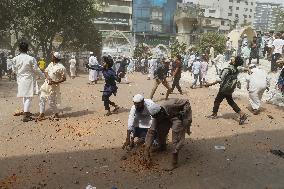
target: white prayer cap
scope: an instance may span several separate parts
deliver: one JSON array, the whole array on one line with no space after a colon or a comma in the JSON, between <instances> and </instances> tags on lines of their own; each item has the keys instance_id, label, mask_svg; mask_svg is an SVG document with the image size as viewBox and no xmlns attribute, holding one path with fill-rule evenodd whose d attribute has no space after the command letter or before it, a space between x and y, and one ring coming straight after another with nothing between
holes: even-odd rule
<instances>
[{"instance_id":1,"label":"white prayer cap","mask_svg":"<svg viewBox=\"0 0 284 189\"><path fill-rule=\"evenodd\" d=\"M148 107L148 112L149 110L150 115L152 115L152 116L156 114L161 110L161 106L157 105L159 104L154 103L152 104Z\"/></svg>"},{"instance_id":2,"label":"white prayer cap","mask_svg":"<svg viewBox=\"0 0 284 189\"><path fill-rule=\"evenodd\" d=\"M139 103L143 101L144 99L144 97L140 94L138 94L134 96L133 99L134 104L135 103Z\"/></svg>"},{"instance_id":3,"label":"white prayer cap","mask_svg":"<svg viewBox=\"0 0 284 189\"><path fill-rule=\"evenodd\" d=\"M54 52L53 55L54 57L60 60L61 58L62 60L61 54L58 52Z\"/></svg>"},{"instance_id":4,"label":"white prayer cap","mask_svg":"<svg viewBox=\"0 0 284 189\"><path fill-rule=\"evenodd\" d=\"M12 54L11 56L10 54L8 58L13 58Z\"/></svg>"},{"instance_id":5,"label":"white prayer cap","mask_svg":"<svg viewBox=\"0 0 284 189\"><path fill-rule=\"evenodd\" d=\"M90 55L93 55L95 53L91 52L90 51Z\"/></svg>"},{"instance_id":6,"label":"white prayer cap","mask_svg":"<svg viewBox=\"0 0 284 189\"><path fill-rule=\"evenodd\" d=\"M200 60L200 59L199 55L197 58L196 56L196 60Z\"/></svg>"},{"instance_id":7,"label":"white prayer cap","mask_svg":"<svg viewBox=\"0 0 284 189\"><path fill-rule=\"evenodd\" d=\"M76 57L73 55L70 57L73 59Z\"/></svg>"},{"instance_id":8,"label":"white prayer cap","mask_svg":"<svg viewBox=\"0 0 284 189\"><path fill-rule=\"evenodd\" d=\"M247 34L242 35L245 37L247 37Z\"/></svg>"}]
</instances>

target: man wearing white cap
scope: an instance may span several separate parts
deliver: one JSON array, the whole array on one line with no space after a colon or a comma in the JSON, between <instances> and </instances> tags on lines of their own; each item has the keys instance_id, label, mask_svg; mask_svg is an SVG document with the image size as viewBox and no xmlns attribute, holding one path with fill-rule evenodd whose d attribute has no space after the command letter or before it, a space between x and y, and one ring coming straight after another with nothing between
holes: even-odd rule
<instances>
[{"instance_id":1,"label":"man wearing white cap","mask_svg":"<svg viewBox=\"0 0 284 189\"><path fill-rule=\"evenodd\" d=\"M144 99L143 95L138 94L133 97L133 102L134 104L131 109L130 112L128 120L127 138L123 148L129 146L134 145L132 144L131 143L131 134L133 134L133 135L132 139L136 137L141 138L145 138L148 130L151 126L152 122L152 118L149 109L153 104L155 104L152 100L148 99Z\"/></svg>"},{"instance_id":2,"label":"man wearing white cap","mask_svg":"<svg viewBox=\"0 0 284 189\"><path fill-rule=\"evenodd\" d=\"M259 68L254 64L251 64L249 67L250 71L249 74L246 79L247 83L247 89L249 93L249 101L252 107L253 112L255 115L259 114L259 109L261 105L261 100L265 89L269 90L269 83L268 74L263 70Z\"/></svg>"},{"instance_id":3,"label":"man wearing white cap","mask_svg":"<svg viewBox=\"0 0 284 189\"><path fill-rule=\"evenodd\" d=\"M72 79L74 79L76 75L76 60L74 55L72 55L70 61L69 60L70 68L70 75Z\"/></svg>"},{"instance_id":4,"label":"man wearing white cap","mask_svg":"<svg viewBox=\"0 0 284 189\"><path fill-rule=\"evenodd\" d=\"M151 163L150 150L151 146L153 143L155 135L157 135L159 144L159 150L166 150L166 144L167 138L170 128L172 128L172 139L173 147L172 158L172 162L170 166L167 170L172 170L177 168L178 162L178 156L179 152L183 146L185 141L185 133L188 133L190 136L190 128L192 121L192 112L190 104L187 99L171 99L163 103L160 107L158 104L152 104L148 109L153 119L152 122L151 127L148 131L146 138L145 145L145 156L147 163Z\"/></svg>"},{"instance_id":5,"label":"man wearing white cap","mask_svg":"<svg viewBox=\"0 0 284 189\"><path fill-rule=\"evenodd\" d=\"M36 78L39 76L44 77L44 76L41 71L38 67L35 58L32 57L27 54L29 48L27 43L25 42L21 42L19 46L19 48L20 54L12 59L15 71L14 69L17 76L18 92L17 97L22 97L23 99L23 112L14 114L16 116L21 115L25 116L23 118L23 122L27 122L32 120L31 115L29 111L32 99L33 96L38 94L38 88L36 82Z\"/></svg>"},{"instance_id":6,"label":"man wearing white cap","mask_svg":"<svg viewBox=\"0 0 284 189\"><path fill-rule=\"evenodd\" d=\"M62 58L60 53L58 52L54 52L53 54L52 61L45 70L44 73L46 77L46 79L40 90L41 91L40 100L40 105L39 103L40 109L40 114L37 120L40 121L44 119L45 115L44 116L45 111L46 101L49 100L49 105L52 110L54 114L54 119L57 120L59 119L57 104L60 104L61 99L60 84L61 83L65 81L66 81L66 69L60 62Z\"/></svg>"},{"instance_id":7,"label":"man wearing white cap","mask_svg":"<svg viewBox=\"0 0 284 189\"><path fill-rule=\"evenodd\" d=\"M89 80L92 82L89 84L93 84L95 83L96 85L98 76L98 72L99 71L95 70L90 69L89 72ZM89 65L89 67L98 66L99 64L96 57L95 57L93 52L90 52Z\"/></svg>"}]
</instances>

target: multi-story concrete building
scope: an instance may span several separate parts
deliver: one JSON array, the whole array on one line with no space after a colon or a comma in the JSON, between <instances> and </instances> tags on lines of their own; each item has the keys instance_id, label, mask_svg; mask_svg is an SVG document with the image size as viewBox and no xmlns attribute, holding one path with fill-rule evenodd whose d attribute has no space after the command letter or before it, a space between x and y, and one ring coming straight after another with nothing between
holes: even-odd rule
<instances>
[{"instance_id":1,"label":"multi-story concrete building","mask_svg":"<svg viewBox=\"0 0 284 189\"><path fill-rule=\"evenodd\" d=\"M129 31L128 32L132 30L132 0L102 0L101 12L99 16L95 21L97 28L101 31L111 31L116 30L125 32Z\"/></svg>"},{"instance_id":2,"label":"multi-story concrete building","mask_svg":"<svg viewBox=\"0 0 284 189\"><path fill-rule=\"evenodd\" d=\"M137 41L140 42L146 42L149 44L153 45L161 43L167 44L169 41L170 36L176 34L176 29L174 21L174 15L176 10L177 2L181 2L183 0L133 0L133 32L135 32Z\"/></svg>"},{"instance_id":3,"label":"multi-story concrete building","mask_svg":"<svg viewBox=\"0 0 284 189\"><path fill-rule=\"evenodd\" d=\"M102 4L100 8L100 13L98 17L94 22L95 22L97 29L101 32L103 39L103 53L112 54L129 54L133 48L132 31L132 0L102 0Z\"/></svg>"},{"instance_id":4,"label":"multi-story concrete building","mask_svg":"<svg viewBox=\"0 0 284 189\"><path fill-rule=\"evenodd\" d=\"M231 22L229 19L223 18L221 17L221 13L220 9L215 9L215 8L203 5L195 4L192 2L188 2L184 3L178 3L178 9L175 16L175 21L178 28L178 32L177 37L180 42L184 42L189 46L193 43L197 42L198 36L202 33L211 32L215 32L226 33L230 30Z\"/></svg>"},{"instance_id":5,"label":"multi-story concrete building","mask_svg":"<svg viewBox=\"0 0 284 189\"><path fill-rule=\"evenodd\" d=\"M255 14L254 23L254 27L256 30L267 31L275 30L277 26L277 11L274 10L277 9L281 7L281 4L275 3L261 2L257 2Z\"/></svg>"},{"instance_id":6,"label":"multi-story concrete building","mask_svg":"<svg viewBox=\"0 0 284 189\"><path fill-rule=\"evenodd\" d=\"M236 25L240 25L239 26L244 24L248 25L252 25L254 20L254 16L256 4L256 0L199 0L198 2L201 6L205 6L210 7L209 10L210 13L215 13L215 11L219 10L220 12L220 17L229 19L230 21Z\"/></svg>"}]
</instances>

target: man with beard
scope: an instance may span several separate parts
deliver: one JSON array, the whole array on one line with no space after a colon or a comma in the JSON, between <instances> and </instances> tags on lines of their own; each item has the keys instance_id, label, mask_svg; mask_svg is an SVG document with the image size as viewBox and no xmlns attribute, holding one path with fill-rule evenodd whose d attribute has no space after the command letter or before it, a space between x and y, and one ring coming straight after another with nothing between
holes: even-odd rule
<instances>
[{"instance_id":1,"label":"man with beard","mask_svg":"<svg viewBox=\"0 0 284 189\"><path fill-rule=\"evenodd\" d=\"M152 118L149 109L153 104L155 104L152 100L148 99L144 99L143 95L138 94L133 97L133 102L134 104L131 109L129 115L128 122L127 137L125 142L123 146L123 148L130 146L131 148L134 144L134 138L136 138L140 139L144 143L145 138L149 128L150 128L152 123Z\"/></svg>"}]
</instances>

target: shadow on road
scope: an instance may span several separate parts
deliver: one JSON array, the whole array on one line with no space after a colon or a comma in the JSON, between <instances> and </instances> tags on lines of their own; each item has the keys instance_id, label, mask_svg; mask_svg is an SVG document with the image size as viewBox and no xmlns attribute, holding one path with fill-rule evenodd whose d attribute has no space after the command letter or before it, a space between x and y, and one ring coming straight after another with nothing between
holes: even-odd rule
<instances>
[{"instance_id":1,"label":"shadow on road","mask_svg":"<svg viewBox=\"0 0 284 189\"><path fill-rule=\"evenodd\" d=\"M180 167L171 173L162 171L162 166L170 162L170 148L166 154L154 154L154 162L159 164L158 170L145 170L138 172L130 168L125 161L121 161L120 156L125 153L119 148L92 149L81 151L67 152L58 153L46 152L46 154L3 158L0 161L0 188L20 188L85 188L89 183L97 188L110 189L113 185L120 189L129 189L133 188L146 189L169 188L167 189L182 188L208 188L212 189L229 188L239 189L248 188L252 189L267 188L283 188L284 184L284 166L283 159L268 152L272 148L281 148L280 150L284 151L284 130L277 130L273 131L258 131L250 133L217 138L194 140L187 139L186 144L180 155ZM223 150L217 150L213 147L217 145L222 145L227 149ZM84 137L80 138L84 143Z\"/></svg>"}]
</instances>

